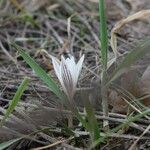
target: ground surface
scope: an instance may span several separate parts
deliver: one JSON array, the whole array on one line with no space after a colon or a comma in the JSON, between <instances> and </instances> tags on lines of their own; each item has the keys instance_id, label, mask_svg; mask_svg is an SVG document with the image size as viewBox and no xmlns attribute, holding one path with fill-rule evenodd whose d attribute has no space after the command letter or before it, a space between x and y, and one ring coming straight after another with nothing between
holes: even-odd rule
<instances>
[{"instance_id":1,"label":"ground surface","mask_svg":"<svg viewBox=\"0 0 150 150\"><path fill-rule=\"evenodd\" d=\"M39 79L11 45L10 43L14 42L25 48L30 55L48 72L52 74L55 80L57 81L56 77L52 68L51 62L46 60L44 55L38 53L40 49L45 49L50 54L59 58L61 54L71 53L78 59L84 52L85 56L85 60L83 70L79 81L79 85L86 88L90 86L92 80L97 81L98 78L101 71L101 65L99 62L99 28L98 5L97 0L89 0L85 2L85 0L62 0L52 1L54 0L33 1L24 0L22 4L21 1L12 0L8 1L1 1L0 8L0 90L0 104L2 113L6 107L7 108L9 102L12 98L23 78L26 76L30 77L31 81L28 90L26 90L18 107L17 117L13 116L10 122L6 123L7 128L3 129L0 129L0 142L9 140L24 134L30 134L42 128L40 127L51 127L52 132L46 133L45 131L40 132L30 139L21 141L10 148L11 149L29 149L32 147L36 147L50 144L62 139L68 139L68 135L62 135L60 118L63 118L57 109L56 111L58 105L55 100L56 98ZM118 50L122 55L133 48L138 41L150 36L150 19L143 16L142 19L133 21L123 26L121 30L118 34ZM133 0L106 0L107 4L107 13L109 33L109 38L112 29L117 22L141 10L148 9L150 8L150 0L137 1ZM128 149L133 140L128 138L110 138L107 143L103 144L101 149L111 149L118 150L123 149ZM53 149L81 149L85 148L88 140L83 135L79 138L66 141L53 147ZM138 144L137 149L150 149L150 140L143 140ZM129 130L126 134L131 133L136 136L140 135L141 132L136 130L135 131ZM113 53L111 48L109 45L109 59L113 58ZM55 110L51 109L46 110L42 108L46 106L50 108L55 108ZM69 25L72 25L68 32L67 30ZM70 24L68 19L72 20ZM35 108L39 106L38 110Z\"/></svg>"}]
</instances>

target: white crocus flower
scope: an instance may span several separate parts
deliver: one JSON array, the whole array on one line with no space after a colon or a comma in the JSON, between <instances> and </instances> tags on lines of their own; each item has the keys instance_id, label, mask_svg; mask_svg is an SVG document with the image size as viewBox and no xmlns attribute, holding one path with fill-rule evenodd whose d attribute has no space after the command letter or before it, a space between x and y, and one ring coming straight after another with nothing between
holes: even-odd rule
<instances>
[{"instance_id":1,"label":"white crocus flower","mask_svg":"<svg viewBox=\"0 0 150 150\"><path fill-rule=\"evenodd\" d=\"M84 55L83 55L78 62L79 63L76 63L74 58L72 55L71 57L66 59L62 56L61 57L61 61L60 61L55 57L51 56L53 66L56 74L61 84L64 91L70 100L72 99L75 93L78 79L82 66L84 59Z\"/></svg>"}]
</instances>

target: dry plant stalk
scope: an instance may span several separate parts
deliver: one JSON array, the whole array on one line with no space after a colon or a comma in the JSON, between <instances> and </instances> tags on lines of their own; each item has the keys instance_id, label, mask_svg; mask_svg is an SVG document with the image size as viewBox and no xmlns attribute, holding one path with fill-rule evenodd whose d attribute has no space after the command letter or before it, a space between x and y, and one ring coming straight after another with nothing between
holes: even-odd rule
<instances>
[{"instance_id":1,"label":"dry plant stalk","mask_svg":"<svg viewBox=\"0 0 150 150\"><path fill-rule=\"evenodd\" d=\"M136 13L127 17L127 18L121 20L117 23L116 24L112 30L111 33L111 46L116 57L117 55L117 37L116 35L121 29L124 25L130 22L138 19L142 19L145 18L150 17L150 9L146 10L143 10Z\"/></svg>"}]
</instances>

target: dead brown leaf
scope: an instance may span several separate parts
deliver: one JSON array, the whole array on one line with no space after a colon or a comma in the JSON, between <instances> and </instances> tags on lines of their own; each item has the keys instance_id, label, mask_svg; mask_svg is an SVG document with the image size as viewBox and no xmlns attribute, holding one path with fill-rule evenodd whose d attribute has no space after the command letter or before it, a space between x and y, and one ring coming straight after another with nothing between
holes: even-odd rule
<instances>
[{"instance_id":1,"label":"dead brown leaf","mask_svg":"<svg viewBox=\"0 0 150 150\"><path fill-rule=\"evenodd\" d=\"M138 19L139 20L150 17L150 9L146 10L143 10L131 15L126 18L121 20L117 23L116 24L112 30L111 33L111 46L114 52L115 56L117 56L117 35L116 35L122 28L124 26L130 22Z\"/></svg>"},{"instance_id":2,"label":"dead brown leaf","mask_svg":"<svg viewBox=\"0 0 150 150\"><path fill-rule=\"evenodd\" d=\"M141 78L139 79L137 79L137 72L135 70L129 71L126 73L121 77L121 81L120 86L128 92L132 94L135 98L141 97L146 95L150 95L150 66L148 66L144 72ZM110 106L111 104L113 108L112 111L118 113L123 113L123 114L127 113L129 105L129 104L132 100L118 92L112 90L109 95ZM147 107L149 107L150 105L150 96L145 98L141 101L139 101ZM123 99L126 98L129 103L128 103Z\"/></svg>"}]
</instances>

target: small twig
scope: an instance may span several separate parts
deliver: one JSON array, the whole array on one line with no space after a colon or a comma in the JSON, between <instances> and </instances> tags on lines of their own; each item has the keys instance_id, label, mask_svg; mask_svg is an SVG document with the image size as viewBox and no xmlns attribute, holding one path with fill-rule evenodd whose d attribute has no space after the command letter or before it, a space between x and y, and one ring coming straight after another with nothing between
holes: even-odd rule
<instances>
[{"instance_id":1,"label":"small twig","mask_svg":"<svg viewBox=\"0 0 150 150\"><path fill-rule=\"evenodd\" d=\"M112 118L125 119L127 118L127 116L122 114L114 113L109 113L109 117ZM143 119L139 119L138 122L141 123L148 124L149 125L150 124L150 120ZM99 112L101 111L95 113L100 116L103 115L103 112Z\"/></svg>"},{"instance_id":2,"label":"small twig","mask_svg":"<svg viewBox=\"0 0 150 150\"><path fill-rule=\"evenodd\" d=\"M107 134L103 133L100 133L101 136L106 137L104 136L113 137L120 138L133 139L137 139L140 137L132 135L122 134L121 135L116 133ZM82 131L74 131L74 132L76 135L85 136L87 135L88 137L89 133L90 132ZM140 138L143 139L149 139L149 137L142 137L144 138Z\"/></svg>"},{"instance_id":3,"label":"small twig","mask_svg":"<svg viewBox=\"0 0 150 150\"><path fill-rule=\"evenodd\" d=\"M51 148L62 143L67 142L73 139L75 137L70 137L69 139L61 140L49 145L36 148L30 149L33 150L41 150Z\"/></svg>"},{"instance_id":4,"label":"small twig","mask_svg":"<svg viewBox=\"0 0 150 150\"><path fill-rule=\"evenodd\" d=\"M144 135L145 134L148 132L149 132L150 128L150 124L145 130L137 139L131 146L129 149L130 150L134 150L135 147L138 142Z\"/></svg>"},{"instance_id":5,"label":"small twig","mask_svg":"<svg viewBox=\"0 0 150 150\"><path fill-rule=\"evenodd\" d=\"M78 16L81 20L86 26L91 33L91 34L94 38L96 42L97 42L100 47L101 45L100 41L97 35L93 30L91 26L87 21L88 20L86 20L80 16Z\"/></svg>"},{"instance_id":6,"label":"small twig","mask_svg":"<svg viewBox=\"0 0 150 150\"><path fill-rule=\"evenodd\" d=\"M1 42L0 41L0 45L2 50L9 58L11 60L16 64L17 64L16 60L12 57L10 53L6 50Z\"/></svg>"},{"instance_id":7,"label":"small twig","mask_svg":"<svg viewBox=\"0 0 150 150\"><path fill-rule=\"evenodd\" d=\"M81 148L77 148L71 145L64 143L62 143L62 146L68 150L83 150Z\"/></svg>"},{"instance_id":8,"label":"small twig","mask_svg":"<svg viewBox=\"0 0 150 150\"><path fill-rule=\"evenodd\" d=\"M51 25L50 22L46 21L45 23L47 27L48 28L52 31L55 37L62 46L64 43L63 39L62 39L56 31Z\"/></svg>"}]
</instances>

